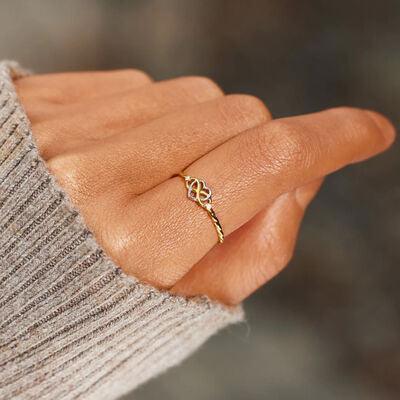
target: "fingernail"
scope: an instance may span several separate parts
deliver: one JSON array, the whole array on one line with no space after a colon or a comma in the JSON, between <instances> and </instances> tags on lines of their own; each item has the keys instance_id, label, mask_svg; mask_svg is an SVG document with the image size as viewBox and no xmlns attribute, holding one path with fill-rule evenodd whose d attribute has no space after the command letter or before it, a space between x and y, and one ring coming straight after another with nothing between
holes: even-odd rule
<instances>
[{"instance_id":1,"label":"fingernail","mask_svg":"<svg viewBox=\"0 0 400 400\"><path fill-rule=\"evenodd\" d=\"M389 120L381 114L378 113L374 111L368 110L364 110L372 120L373 120L380 130L386 141L388 145L390 144L394 141L396 133L395 127L393 125Z\"/></svg>"}]
</instances>

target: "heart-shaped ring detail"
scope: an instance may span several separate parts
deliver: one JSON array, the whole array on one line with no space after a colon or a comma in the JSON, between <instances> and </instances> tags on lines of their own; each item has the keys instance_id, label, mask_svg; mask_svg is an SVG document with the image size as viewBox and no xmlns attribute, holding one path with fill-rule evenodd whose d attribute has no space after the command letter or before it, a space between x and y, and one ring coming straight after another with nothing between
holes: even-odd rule
<instances>
[{"instance_id":1,"label":"heart-shaped ring detail","mask_svg":"<svg viewBox=\"0 0 400 400\"><path fill-rule=\"evenodd\" d=\"M204 180L196 178L180 173L179 175L185 180L185 184L188 191L186 196L191 200L195 202L204 209L206 210L209 216L213 223L217 233L219 243L223 243L224 239L224 233L222 227L218 218L212 206L212 195L211 190L206 184Z\"/></svg>"},{"instance_id":2,"label":"heart-shaped ring detail","mask_svg":"<svg viewBox=\"0 0 400 400\"><path fill-rule=\"evenodd\" d=\"M186 180L186 186L188 190L187 194L188 198L196 202L203 207L206 208L208 207L205 205L212 203L212 194L210 188L208 188L204 180L199 179L192 177L188 177L184 180Z\"/></svg>"}]
</instances>

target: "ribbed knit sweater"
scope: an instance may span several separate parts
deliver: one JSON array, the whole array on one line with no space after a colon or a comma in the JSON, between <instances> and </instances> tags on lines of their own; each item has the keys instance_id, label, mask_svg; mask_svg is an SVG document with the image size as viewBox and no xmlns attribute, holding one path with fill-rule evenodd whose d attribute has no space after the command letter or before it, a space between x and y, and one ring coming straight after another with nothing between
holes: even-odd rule
<instances>
[{"instance_id":1,"label":"ribbed knit sweater","mask_svg":"<svg viewBox=\"0 0 400 400\"><path fill-rule=\"evenodd\" d=\"M239 321L242 317L241 308L228 308L202 297L188 299L160 291L127 275L109 259L86 226L81 216L47 169L33 138L29 121L17 98L13 82L24 74L16 63L0 62L0 399L53 399L115 399L157 374L178 363L196 349L211 335L228 324Z\"/></svg>"}]
</instances>

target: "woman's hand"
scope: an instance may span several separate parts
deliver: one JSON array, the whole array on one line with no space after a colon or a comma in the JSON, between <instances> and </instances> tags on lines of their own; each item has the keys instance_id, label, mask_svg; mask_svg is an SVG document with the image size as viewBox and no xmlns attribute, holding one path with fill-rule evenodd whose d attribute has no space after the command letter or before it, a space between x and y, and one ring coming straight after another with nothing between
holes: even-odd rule
<instances>
[{"instance_id":1,"label":"woman's hand","mask_svg":"<svg viewBox=\"0 0 400 400\"><path fill-rule=\"evenodd\" d=\"M206 78L186 77L154 83L144 72L129 70L124 71L72 73L32 76L20 79L15 84L30 118L41 153L60 183L83 214L87 224L104 248L126 273L157 286L185 295L204 294L228 304L237 304L278 273L288 262L293 252L297 234L305 209L316 193L324 176L348 164L368 158L386 149L394 140L394 128L385 118L374 112L348 108L338 108L312 114L272 120L269 112L260 100L246 95L225 95L215 83ZM213 190L213 206L228 237L222 245L218 245L215 229L206 212L188 198L183 180L175 175L183 170L192 176L204 179Z\"/></svg>"}]
</instances>

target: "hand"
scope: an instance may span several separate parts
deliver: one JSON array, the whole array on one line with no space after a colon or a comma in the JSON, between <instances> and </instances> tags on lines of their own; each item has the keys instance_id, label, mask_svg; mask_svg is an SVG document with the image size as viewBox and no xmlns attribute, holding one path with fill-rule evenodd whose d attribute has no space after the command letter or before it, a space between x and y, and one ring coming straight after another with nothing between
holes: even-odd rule
<instances>
[{"instance_id":1,"label":"hand","mask_svg":"<svg viewBox=\"0 0 400 400\"><path fill-rule=\"evenodd\" d=\"M88 225L111 258L127 273L156 286L186 295L204 294L228 304L237 304L279 272L288 262L293 252L297 234L305 209L316 193L324 176L348 164L368 158L386 149L394 140L394 128L385 118L374 112L348 108L338 108L312 114L272 120L269 112L260 100L246 95L225 95L215 83L205 78L187 77L154 83L141 71L127 71L71 73L31 76L15 82L23 104L32 122L33 130L42 155L62 186L82 213ZM183 170L193 176L204 179L212 189L214 208L228 237L222 245L218 245L215 229L206 212L188 198L182 178L174 176Z\"/></svg>"}]
</instances>

